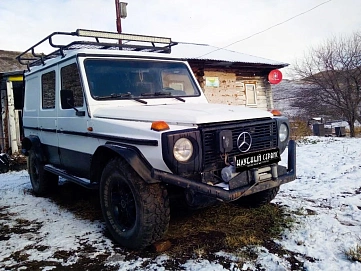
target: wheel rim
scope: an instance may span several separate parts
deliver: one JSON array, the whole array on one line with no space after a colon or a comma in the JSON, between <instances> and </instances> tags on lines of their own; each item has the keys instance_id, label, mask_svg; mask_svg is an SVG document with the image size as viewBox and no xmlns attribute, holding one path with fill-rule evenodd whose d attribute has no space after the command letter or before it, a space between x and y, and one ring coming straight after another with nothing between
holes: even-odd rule
<instances>
[{"instance_id":1,"label":"wheel rim","mask_svg":"<svg viewBox=\"0 0 361 271\"><path fill-rule=\"evenodd\" d=\"M136 207L134 197L132 192L129 186L120 180L116 179L112 181L110 192L110 210L115 222L116 222L121 230L125 231L129 230L134 227L136 219Z\"/></svg>"}]
</instances>

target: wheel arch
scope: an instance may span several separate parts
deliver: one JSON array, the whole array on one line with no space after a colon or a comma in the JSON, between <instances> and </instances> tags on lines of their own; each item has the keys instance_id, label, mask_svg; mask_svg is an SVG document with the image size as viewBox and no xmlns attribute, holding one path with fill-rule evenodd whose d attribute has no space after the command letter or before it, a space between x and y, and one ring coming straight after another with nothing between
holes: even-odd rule
<instances>
[{"instance_id":1,"label":"wheel arch","mask_svg":"<svg viewBox=\"0 0 361 271\"><path fill-rule=\"evenodd\" d=\"M91 165L91 178L92 182L99 182L101 177L102 172L108 162L113 158L118 156L125 160L144 181L148 183L159 183L159 180L153 179L151 174L153 168L142 154L136 147L127 145L109 143L105 143L107 144L98 147L94 154L92 158Z\"/></svg>"},{"instance_id":2,"label":"wheel arch","mask_svg":"<svg viewBox=\"0 0 361 271\"><path fill-rule=\"evenodd\" d=\"M34 135L31 135L24 138L23 137L22 144L22 152L25 156L29 156L29 152L30 150L34 152L39 160L39 161L44 162L46 161L46 157L44 152L42 148L41 142L39 137Z\"/></svg>"}]
</instances>

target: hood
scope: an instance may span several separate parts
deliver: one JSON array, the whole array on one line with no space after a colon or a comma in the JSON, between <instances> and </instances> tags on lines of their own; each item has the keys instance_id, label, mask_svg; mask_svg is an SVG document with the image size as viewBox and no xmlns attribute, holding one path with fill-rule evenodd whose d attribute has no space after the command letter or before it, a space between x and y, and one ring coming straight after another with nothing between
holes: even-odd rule
<instances>
[{"instance_id":1,"label":"hood","mask_svg":"<svg viewBox=\"0 0 361 271\"><path fill-rule=\"evenodd\" d=\"M105 118L125 120L144 121L151 122L161 120L171 124L171 123L182 124L198 124L229 121L253 119L269 117L273 116L272 114L264 110L250 108L239 106L232 106L220 104L210 104L204 103L196 104L185 103L181 104L154 105L136 106L129 106L123 107L119 106L115 107L103 107L95 109L92 115L97 118Z\"/></svg>"}]
</instances>

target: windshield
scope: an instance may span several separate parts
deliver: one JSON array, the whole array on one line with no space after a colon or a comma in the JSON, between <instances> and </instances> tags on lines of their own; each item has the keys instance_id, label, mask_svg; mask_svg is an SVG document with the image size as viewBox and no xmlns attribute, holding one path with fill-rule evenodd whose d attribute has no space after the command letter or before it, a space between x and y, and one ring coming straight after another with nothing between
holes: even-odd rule
<instances>
[{"instance_id":1,"label":"windshield","mask_svg":"<svg viewBox=\"0 0 361 271\"><path fill-rule=\"evenodd\" d=\"M157 61L134 60L98 59L86 59L84 64L91 94L93 98L98 100L113 99L130 99L135 98L140 99L153 98L199 96L200 94L191 76L187 67L184 63Z\"/></svg>"}]
</instances>

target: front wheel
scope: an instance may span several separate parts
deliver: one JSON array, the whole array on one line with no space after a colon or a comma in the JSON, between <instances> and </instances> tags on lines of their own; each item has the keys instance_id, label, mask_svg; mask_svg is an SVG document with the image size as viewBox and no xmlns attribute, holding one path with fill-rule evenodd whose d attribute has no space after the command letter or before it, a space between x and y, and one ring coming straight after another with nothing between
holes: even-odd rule
<instances>
[{"instance_id":1,"label":"front wheel","mask_svg":"<svg viewBox=\"0 0 361 271\"><path fill-rule=\"evenodd\" d=\"M146 184L133 169L122 158L115 158L108 163L102 174L100 186L100 201L103 214L106 224L110 232L116 241L123 246L133 249L142 249L161 238L168 228L170 216L169 200L167 191L162 184Z\"/></svg>"},{"instance_id":2,"label":"front wheel","mask_svg":"<svg viewBox=\"0 0 361 271\"><path fill-rule=\"evenodd\" d=\"M28 171L30 178L34 194L38 196L43 196L55 190L58 184L58 176L54 174L44 170L44 163L39 159L34 151L30 151L28 159Z\"/></svg>"},{"instance_id":3,"label":"front wheel","mask_svg":"<svg viewBox=\"0 0 361 271\"><path fill-rule=\"evenodd\" d=\"M276 196L278 192L280 187L278 186L273 188L243 197L233 202L236 204L241 206L252 207L257 207L270 203Z\"/></svg>"}]
</instances>

